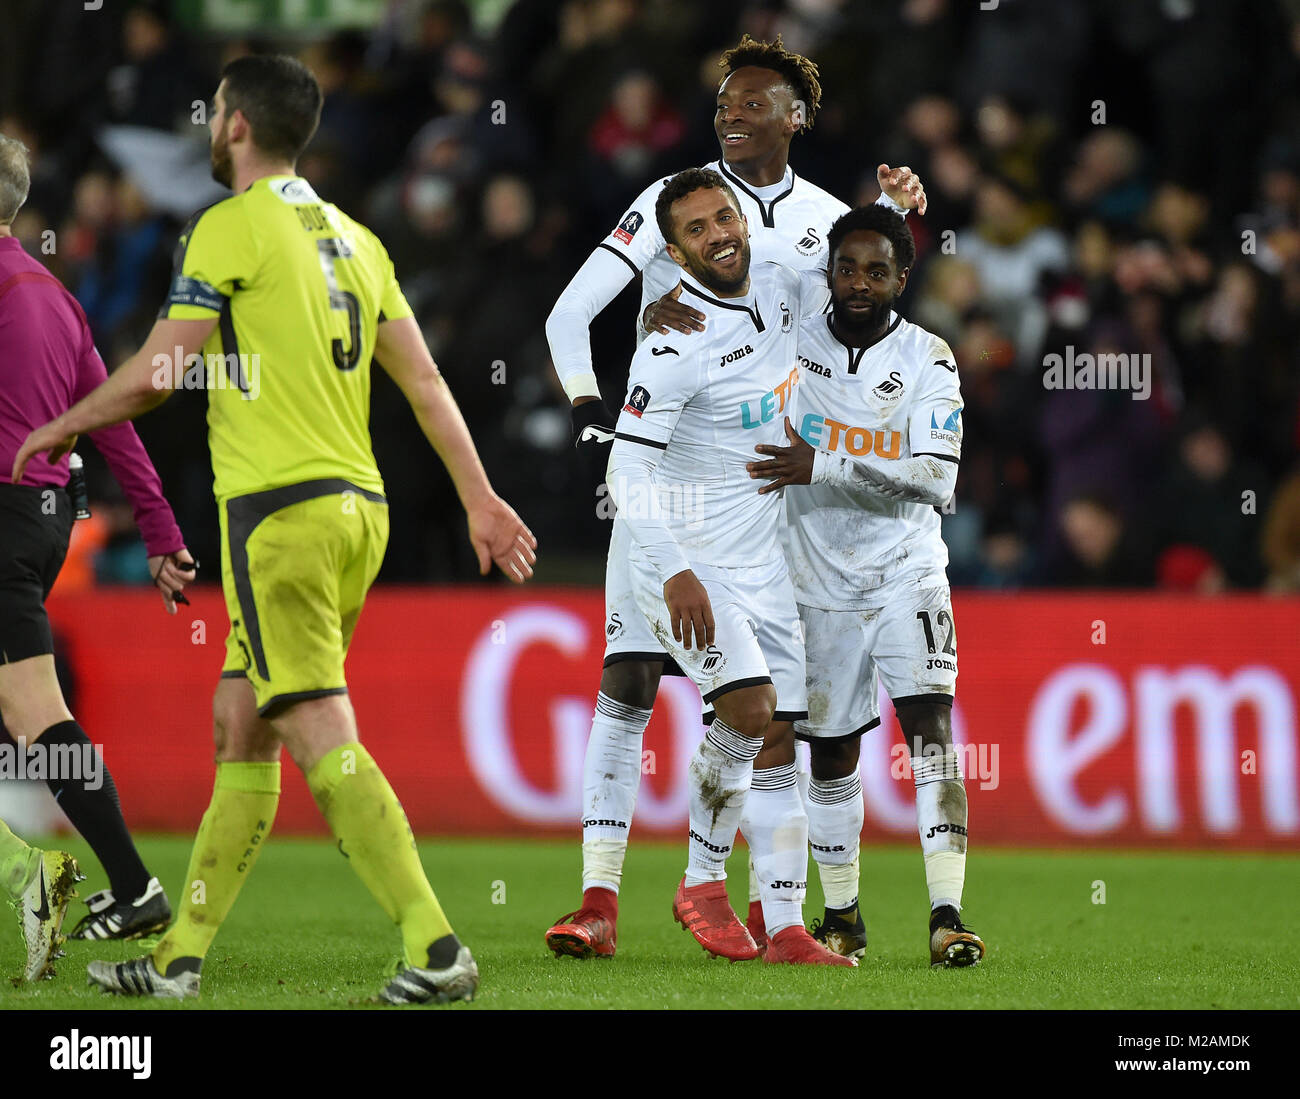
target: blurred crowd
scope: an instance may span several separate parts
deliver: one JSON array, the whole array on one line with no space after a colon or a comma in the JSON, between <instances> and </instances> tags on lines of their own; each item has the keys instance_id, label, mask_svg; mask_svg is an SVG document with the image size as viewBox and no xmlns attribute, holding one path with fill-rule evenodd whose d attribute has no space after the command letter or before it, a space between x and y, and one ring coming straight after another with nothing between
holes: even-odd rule
<instances>
[{"instance_id":1,"label":"blurred crowd","mask_svg":"<svg viewBox=\"0 0 1300 1099\"><path fill-rule=\"evenodd\" d=\"M609 527L597 462L570 449L566 403L552 370L542 324L560 289L654 176L717 158L712 118L720 52L748 32L811 56L820 66L825 99L814 130L793 140L793 168L852 205L874 201L876 164L911 165L927 185L929 213L911 217L919 258L900 309L954 347L966 402L964 456L954 504L943 517L954 584L984 587L1153 587L1185 591L1300 587L1300 0L1001 0L990 10L958 0L519 0L477 8L463 0L391 0L379 26L288 40L222 39L175 23L166 4L106 5L99 13L35 0L9 0L17 12L0 47L0 132L23 139L35 155L31 197L14 230L81 300L110 367L139 346L164 295L179 221L105 152L103 126L138 125L207 141L192 104L210 100L221 64L242 52L287 48L313 67L326 96L320 131L299 168L321 194L371 226L388 245L407 296L462 407L497 489L523 513L542 542L542 579L599 582ZM376 371L372 432L392 507L392 535L383 580L464 580L476 574L454 492L396 389ZM204 395L186 392L138 424L196 555L217 560L216 523L202 433ZM621 403L640 291L634 283L591 327L596 366L609 406ZM101 469L92 468L101 520L93 569L103 580L139 577L131 521ZM1122 354L1147 371L1144 388L1049 388L1046 362Z\"/></svg>"}]
</instances>

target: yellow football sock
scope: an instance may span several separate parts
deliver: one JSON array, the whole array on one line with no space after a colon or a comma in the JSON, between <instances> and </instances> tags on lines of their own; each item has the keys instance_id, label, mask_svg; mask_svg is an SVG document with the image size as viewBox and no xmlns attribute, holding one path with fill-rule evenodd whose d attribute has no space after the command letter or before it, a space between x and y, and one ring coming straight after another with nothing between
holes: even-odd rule
<instances>
[{"instance_id":1,"label":"yellow football sock","mask_svg":"<svg viewBox=\"0 0 1300 1099\"><path fill-rule=\"evenodd\" d=\"M364 747L354 742L334 749L321 759L307 774L309 788L356 874L401 931L407 964L428 967L428 947L452 930L425 875L405 813L388 781Z\"/></svg>"},{"instance_id":2,"label":"yellow football sock","mask_svg":"<svg viewBox=\"0 0 1300 1099\"><path fill-rule=\"evenodd\" d=\"M187 872L178 916L152 954L156 970L165 974L170 963L179 957L204 957L252 868L273 824L280 793L280 762L225 762L218 763L212 799L198 829Z\"/></svg>"}]
</instances>

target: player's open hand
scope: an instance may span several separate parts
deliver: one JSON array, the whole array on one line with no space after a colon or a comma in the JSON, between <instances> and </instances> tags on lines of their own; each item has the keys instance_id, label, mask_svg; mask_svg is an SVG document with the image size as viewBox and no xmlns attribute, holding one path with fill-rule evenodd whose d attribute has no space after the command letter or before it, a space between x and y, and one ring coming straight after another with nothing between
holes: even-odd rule
<instances>
[{"instance_id":1,"label":"player's open hand","mask_svg":"<svg viewBox=\"0 0 1300 1099\"><path fill-rule=\"evenodd\" d=\"M899 205L908 210L914 209L921 215L926 214L927 202L924 187L919 177L907 165L892 170L887 164L880 164L877 170L877 180L881 191Z\"/></svg>"},{"instance_id":2,"label":"player's open hand","mask_svg":"<svg viewBox=\"0 0 1300 1099\"><path fill-rule=\"evenodd\" d=\"M688 335L694 332L701 332L705 330L705 314L679 302L682 290L680 281L673 290L647 305L643 315L643 326L647 332L667 334L671 329Z\"/></svg>"},{"instance_id":3,"label":"player's open hand","mask_svg":"<svg viewBox=\"0 0 1300 1099\"><path fill-rule=\"evenodd\" d=\"M493 561L512 582L521 584L533 576L533 566L536 560L537 539L513 509L499 497L492 495L489 499L468 509L469 536L478 559L481 575L487 575Z\"/></svg>"},{"instance_id":4,"label":"player's open hand","mask_svg":"<svg viewBox=\"0 0 1300 1099\"><path fill-rule=\"evenodd\" d=\"M42 453L48 453L48 460L51 464L55 463L72 450L79 436L73 434L69 435L59 425L59 420L54 420L31 432L24 441L16 454L11 474L11 480L15 485L20 483L27 464L35 456Z\"/></svg>"},{"instance_id":5,"label":"player's open hand","mask_svg":"<svg viewBox=\"0 0 1300 1099\"><path fill-rule=\"evenodd\" d=\"M674 638L690 649L694 638L694 647L701 651L714 642L715 624L707 591L692 570L687 569L674 575L664 584L663 591Z\"/></svg>"},{"instance_id":6,"label":"player's open hand","mask_svg":"<svg viewBox=\"0 0 1300 1099\"><path fill-rule=\"evenodd\" d=\"M177 603L188 605L188 601L183 594L185 586L195 581L197 565L187 549L183 548L170 554L149 556L148 561L149 571L155 585L159 589L166 612L175 616Z\"/></svg>"},{"instance_id":7,"label":"player's open hand","mask_svg":"<svg viewBox=\"0 0 1300 1099\"><path fill-rule=\"evenodd\" d=\"M747 463L746 467L752 478L770 478L769 483L759 488L759 495L771 492L789 485L806 485L811 483L815 450L796 433L788 416L784 420L785 433L791 442L791 446L781 447L761 443L755 447L757 453L773 456L767 461Z\"/></svg>"}]
</instances>

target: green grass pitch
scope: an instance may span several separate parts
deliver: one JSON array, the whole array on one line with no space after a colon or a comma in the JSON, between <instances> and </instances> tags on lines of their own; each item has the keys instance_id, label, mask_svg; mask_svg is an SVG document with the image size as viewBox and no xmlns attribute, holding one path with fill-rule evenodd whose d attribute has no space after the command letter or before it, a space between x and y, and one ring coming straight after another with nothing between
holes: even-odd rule
<instances>
[{"instance_id":1,"label":"green grass pitch","mask_svg":"<svg viewBox=\"0 0 1300 1099\"><path fill-rule=\"evenodd\" d=\"M974 851L968 866L965 916L988 943L989 956L974 970L929 970L925 890L919 850L907 847L868 848L863 851L863 908L871 942L859 970L732 964L709 958L670 918L671 897L685 863L685 847L633 841L625 874L618 955L612 962L556 959L544 949L543 931L578 902L580 855L577 841L434 839L419 844L426 869L458 933L476 955L483 976L478 1000L446 1010L602 1008L1024 1008L1300 1008L1300 971L1293 952L1300 887L1300 857L1279 855ZM139 944L69 943L54 980L17 988L3 982L0 1008L311 1009L358 1007L381 987L385 965L399 953L399 937L330 842L273 837L207 959L201 1000L187 1003L116 999L86 987L83 965L92 958L124 959L142 952ZM140 850L176 902L190 847L190 837L142 838ZM79 839L63 840L89 875L82 897L107 885L98 863ZM10 918L0 936L0 973L19 970L18 936ZM744 917L744 850L731 863L733 905ZM806 916L820 915L823 900L812 865ZM69 927L85 910L76 900L69 908Z\"/></svg>"}]
</instances>

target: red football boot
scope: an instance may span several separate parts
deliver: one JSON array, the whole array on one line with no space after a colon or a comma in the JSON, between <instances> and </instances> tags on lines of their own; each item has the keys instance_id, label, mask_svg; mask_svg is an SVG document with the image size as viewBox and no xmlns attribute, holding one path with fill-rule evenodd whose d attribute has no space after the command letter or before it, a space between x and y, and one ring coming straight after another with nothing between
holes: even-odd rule
<instances>
[{"instance_id":1,"label":"red football boot","mask_svg":"<svg viewBox=\"0 0 1300 1099\"><path fill-rule=\"evenodd\" d=\"M792 926L781 931L771 938L764 956L767 963L776 964L803 964L857 967L856 960L835 953L811 937L802 926Z\"/></svg>"},{"instance_id":2,"label":"red football boot","mask_svg":"<svg viewBox=\"0 0 1300 1099\"><path fill-rule=\"evenodd\" d=\"M760 952L745 927L741 924L729 903L725 882L710 882L688 887L683 877L673 903L673 916L701 945L707 953L734 961L754 960Z\"/></svg>"},{"instance_id":3,"label":"red football boot","mask_svg":"<svg viewBox=\"0 0 1300 1099\"><path fill-rule=\"evenodd\" d=\"M583 960L591 958L613 958L616 948L617 895L605 889L591 888L584 892L583 905L580 909L564 916L545 933L546 945L557 957L570 956Z\"/></svg>"},{"instance_id":4,"label":"red football boot","mask_svg":"<svg viewBox=\"0 0 1300 1099\"><path fill-rule=\"evenodd\" d=\"M760 953L766 950L768 941L761 901L750 901L746 926L749 933Z\"/></svg>"}]
</instances>

